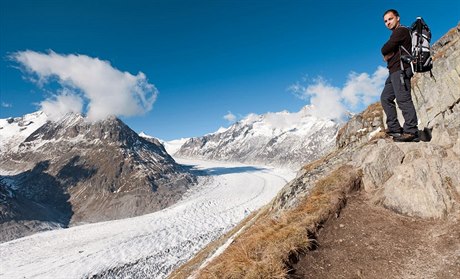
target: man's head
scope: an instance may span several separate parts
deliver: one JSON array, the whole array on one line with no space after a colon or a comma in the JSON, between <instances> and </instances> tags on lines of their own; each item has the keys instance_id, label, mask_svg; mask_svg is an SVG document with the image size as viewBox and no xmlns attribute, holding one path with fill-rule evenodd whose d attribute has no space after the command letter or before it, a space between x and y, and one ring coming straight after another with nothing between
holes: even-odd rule
<instances>
[{"instance_id":1,"label":"man's head","mask_svg":"<svg viewBox=\"0 0 460 279\"><path fill-rule=\"evenodd\" d=\"M395 29L395 28L400 26L400 18L399 13L395 10L394 9L390 9L385 12L383 17L386 27L391 30Z\"/></svg>"}]
</instances>

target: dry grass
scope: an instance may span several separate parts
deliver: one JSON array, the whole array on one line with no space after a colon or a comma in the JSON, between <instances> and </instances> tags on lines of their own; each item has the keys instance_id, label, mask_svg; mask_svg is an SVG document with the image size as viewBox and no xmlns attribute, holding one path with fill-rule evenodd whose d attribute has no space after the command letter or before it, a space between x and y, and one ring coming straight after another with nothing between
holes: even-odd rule
<instances>
[{"instance_id":1,"label":"dry grass","mask_svg":"<svg viewBox=\"0 0 460 279\"><path fill-rule=\"evenodd\" d=\"M370 121L376 117L383 117L383 108L380 102L376 102L368 106L368 107L364 112L363 110L362 115L363 119L367 119Z\"/></svg>"},{"instance_id":2,"label":"dry grass","mask_svg":"<svg viewBox=\"0 0 460 279\"><path fill-rule=\"evenodd\" d=\"M168 278L173 279L183 279L187 278L205 262L220 246L224 245L227 240L234 235L245 226L249 226L255 222L261 214L262 209L258 211L254 212L248 216L230 231L218 239L212 242L199 252L190 260L171 273Z\"/></svg>"},{"instance_id":3,"label":"dry grass","mask_svg":"<svg viewBox=\"0 0 460 279\"><path fill-rule=\"evenodd\" d=\"M321 157L321 158L311 162L303 166L302 169L306 172L311 172L321 166L327 164L330 159L335 157L339 151L335 150Z\"/></svg>"},{"instance_id":4,"label":"dry grass","mask_svg":"<svg viewBox=\"0 0 460 279\"><path fill-rule=\"evenodd\" d=\"M308 251L315 244L315 239L310 238L316 234L317 227L340 209L344 205L346 194L360 185L361 175L350 166L343 166L317 182L310 195L303 200L297 207L284 213L280 217L275 219L268 215L259 218L258 222L240 235L227 249L224 253L215 259L196 276L198 278L285 278L290 270L290 265L299 255Z\"/></svg>"}]
</instances>

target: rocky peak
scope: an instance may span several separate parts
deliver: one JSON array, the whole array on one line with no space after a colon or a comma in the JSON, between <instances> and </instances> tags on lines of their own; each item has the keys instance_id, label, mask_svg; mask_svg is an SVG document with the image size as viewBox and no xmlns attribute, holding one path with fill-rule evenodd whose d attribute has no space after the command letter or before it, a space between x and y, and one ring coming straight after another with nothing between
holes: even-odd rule
<instances>
[{"instance_id":1,"label":"rocky peak","mask_svg":"<svg viewBox=\"0 0 460 279\"><path fill-rule=\"evenodd\" d=\"M117 142L126 146L134 145L138 139L138 135L119 119L115 117L111 117L94 123L87 121L82 115L70 113L57 121L49 121L44 125L38 129L27 138L24 142L32 142L38 140L51 140L74 139L78 137L84 138L86 141L98 140L106 142Z\"/></svg>"}]
</instances>

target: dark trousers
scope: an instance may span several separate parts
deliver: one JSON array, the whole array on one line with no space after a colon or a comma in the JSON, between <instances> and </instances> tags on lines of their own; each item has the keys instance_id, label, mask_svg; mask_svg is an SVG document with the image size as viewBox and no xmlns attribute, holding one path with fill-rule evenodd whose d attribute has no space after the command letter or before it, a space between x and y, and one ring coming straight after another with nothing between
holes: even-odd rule
<instances>
[{"instance_id":1,"label":"dark trousers","mask_svg":"<svg viewBox=\"0 0 460 279\"><path fill-rule=\"evenodd\" d=\"M387 125L390 132L401 132L401 127L397 118L395 99L402 112L404 119L403 131L406 133L417 134L418 130L417 125L418 122L416 113L411 96L411 87L410 80L413 74L409 67L404 75L405 86L401 82L401 69L395 72L390 74L385 83L385 85L381 95L381 103L384 111L387 117Z\"/></svg>"}]
</instances>

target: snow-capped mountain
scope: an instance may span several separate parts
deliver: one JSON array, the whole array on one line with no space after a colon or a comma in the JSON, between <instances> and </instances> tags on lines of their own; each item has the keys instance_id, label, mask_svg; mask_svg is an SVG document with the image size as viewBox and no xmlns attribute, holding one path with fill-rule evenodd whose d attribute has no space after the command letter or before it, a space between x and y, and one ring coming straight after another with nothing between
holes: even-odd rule
<instances>
[{"instance_id":1,"label":"snow-capped mountain","mask_svg":"<svg viewBox=\"0 0 460 279\"><path fill-rule=\"evenodd\" d=\"M183 138L169 141L159 140L151 136L146 134L143 132L142 132L138 134L140 136L147 140L156 140L160 142L164 147L168 153L168 154L173 155L177 152L184 143L190 139L188 138Z\"/></svg>"},{"instance_id":2,"label":"snow-capped mountain","mask_svg":"<svg viewBox=\"0 0 460 279\"><path fill-rule=\"evenodd\" d=\"M58 221L64 226L83 223L131 217L162 209L176 202L195 179L186 169L176 163L156 139L147 140L139 136L120 120L114 117L94 123L87 122L81 115L69 114L56 122L48 121L43 113L38 112L19 118L1 119L0 166L0 174L13 196L55 211L59 213Z\"/></svg>"},{"instance_id":3,"label":"snow-capped mountain","mask_svg":"<svg viewBox=\"0 0 460 279\"><path fill-rule=\"evenodd\" d=\"M315 117L311 106L306 106L298 112L292 113L285 111L260 115L252 114L226 129L220 129L216 132L199 138L192 138L182 145L176 156L232 161L289 167L296 168L303 164L319 157L334 147L335 139L340 123L327 119L322 119Z\"/></svg>"},{"instance_id":4,"label":"snow-capped mountain","mask_svg":"<svg viewBox=\"0 0 460 279\"><path fill-rule=\"evenodd\" d=\"M24 115L23 117L0 119L0 154L8 151L16 151L21 143L32 133L47 122L47 117L45 113L39 111L34 113Z\"/></svg>"}]
</instances>

